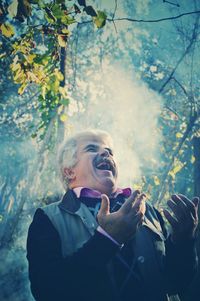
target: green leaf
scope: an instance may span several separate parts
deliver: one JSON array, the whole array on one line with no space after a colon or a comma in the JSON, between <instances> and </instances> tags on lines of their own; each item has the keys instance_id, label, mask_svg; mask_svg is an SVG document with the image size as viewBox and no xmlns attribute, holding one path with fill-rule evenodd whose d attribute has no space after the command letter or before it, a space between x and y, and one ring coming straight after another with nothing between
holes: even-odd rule
<instances>
[{"instance_id":1,"label":"green leaf","mask_svg":"<svg viewBox=\"0 0 200 301\"><path fill-rule=\"evenodd\" d=\"M63 10L61 8L59 4L54 4L53 7L51 7L52 12L55 18L56 17L58 19L60 19L65 15Z\"/></svg>"},{"instance_id":2,"label":"green leaf","mask_svg":"<svg viewBox=\"0 0 200 301\"><path fill-rule=\"evenodd\" d=\"M105 12L101 11L97 11L97 16L93 18L93 20L94 24L98 27L96 28L101 28L106 24L107 14L106 16Z\"/></svg>"},{"instance_id":3,"label":"green leaf","mask_svg":"<svg viewBox=\"0 0 200 301\"><path fill-rule=\"evenodd\" d=\"M48 63L51 59L50 55L49 57L48 54L44 53L46 54L41 55L37 54L35 58L33 59L34 63L41 64L42 64L46 65L46 61Z\"/></svg>"},{"instance_id":4,"label":"green leaf","mask_svg":"<svg viewBox=\"0 0 200 301\"><path fill-rule=\"evenodd\" d=\"M37 137L37 133L33 133L32 135L31 133L31 138L33 138L33 139Z\"/></svg>"},{"instance_id":5,"label":"green leaf","mask_svg":"<svg viewBox=\"0 0 200 301\"><path fill-rule=\"evenodd\" d=\"M65 25L69 25L74 23L77 21L72 17L71 17L68 15L63 15L61 19L61 22Z\"/></svg>"},{"instance_id":6,"label":"green leaf","mask_svg":"<svg viewBox=\"0 0 200 301\"><path fill-rule=\"evenodd\" d=\"M60 102L62 104L65 106L68 106L69 102L69 99L61 99Z\"/></svg>"},{"instance_id":7,"label":"green leaf","mask_svg":"<svg viewBox=\"0 0 200 301\"><path fill-rule=\"evenodd\" d=\"M87 6L82 10L84 11L89 15L93 17L96 17L97 15L97 14L93 7L91 6Z\"/></svg>"}]
</instances>

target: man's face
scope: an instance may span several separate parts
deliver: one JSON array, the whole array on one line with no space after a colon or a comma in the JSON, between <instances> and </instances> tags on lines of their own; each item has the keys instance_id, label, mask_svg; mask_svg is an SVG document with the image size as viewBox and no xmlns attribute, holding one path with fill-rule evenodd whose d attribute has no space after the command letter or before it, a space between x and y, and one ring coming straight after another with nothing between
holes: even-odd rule
<instances>
[{"instance_id":1,"label":"man's face","mask_svg":"<svg viewBox=\"0 0 200 301\"><path fill-rule=\"evenodd\" d=\"M102 193L106 193L108 196L117 189L117 168L110 142L108 137L104 137L91 134L80 138L77 142L77 164L72 168L73 176L70 187L73 188L81 186L97 190Z\"/></svg>"}]
</instances>

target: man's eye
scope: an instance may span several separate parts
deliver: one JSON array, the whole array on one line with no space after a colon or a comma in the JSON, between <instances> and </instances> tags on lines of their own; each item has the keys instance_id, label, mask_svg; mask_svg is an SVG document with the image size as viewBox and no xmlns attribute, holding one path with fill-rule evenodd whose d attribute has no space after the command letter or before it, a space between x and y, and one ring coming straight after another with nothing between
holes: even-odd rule
<instances>
[{"instance_id":1,"label":"man's eye","mask_svg":"<svg viewBox=\"0 0 200 301\"><path fill-rule=\"evenodd\" d=\"M98 150L94 147L89 147L87 150L87 151L92 152L96 152Z\"/></svg>"}]
</instances>

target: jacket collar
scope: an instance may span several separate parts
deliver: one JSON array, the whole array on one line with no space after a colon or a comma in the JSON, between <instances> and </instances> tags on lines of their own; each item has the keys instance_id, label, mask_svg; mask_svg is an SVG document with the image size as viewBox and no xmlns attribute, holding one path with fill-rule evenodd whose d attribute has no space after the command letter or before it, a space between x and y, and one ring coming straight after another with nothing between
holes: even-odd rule
<instances>
[{"instance_id":1,"label":"jacket collar","mask_svg":"<svg viewBox=\"0 0 200 301\"><path fill-rule=\"evenodd\" d=\"M80 200L76 197L74 192L72 191L74 190L69 189L65 194L62 199L59 205L58 205L60 209L62 209L68 212L73 214L77 211L78 211L81 205L81 204Z\"/></svg>"}]
</instances>

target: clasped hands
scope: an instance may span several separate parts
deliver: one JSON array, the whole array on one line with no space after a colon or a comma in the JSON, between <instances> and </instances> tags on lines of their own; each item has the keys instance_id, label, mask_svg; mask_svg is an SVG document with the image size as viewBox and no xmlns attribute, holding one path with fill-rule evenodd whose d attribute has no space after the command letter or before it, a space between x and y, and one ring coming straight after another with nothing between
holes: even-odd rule
<instances>
[{"instance_id":1,"label":"clasped hands","mask_svg":"<svg viewBox=\"0 0 200 301\"><path fill-rule=\"evenodd\" d=\"M104 193L102 196L102 200L100 209L98 213L97 218L100 226L112 237L121 244L126 242L133 237L138 227L142 224L144 217L146 209L145 201L146 197L144 193L140 193L137 189L126 201L117 212L110 213L110 205L109 198ZM172 229L171 237L173 242L177 243L192 239L195 237L195 233L198 223L198 209L199 199L197 196L190 201L185 195L178 194L172 195L171 199L167 203L171 210L171 214L166 208L163 212L166 218L170 224Z\"/></svg>"}]
</instances>

